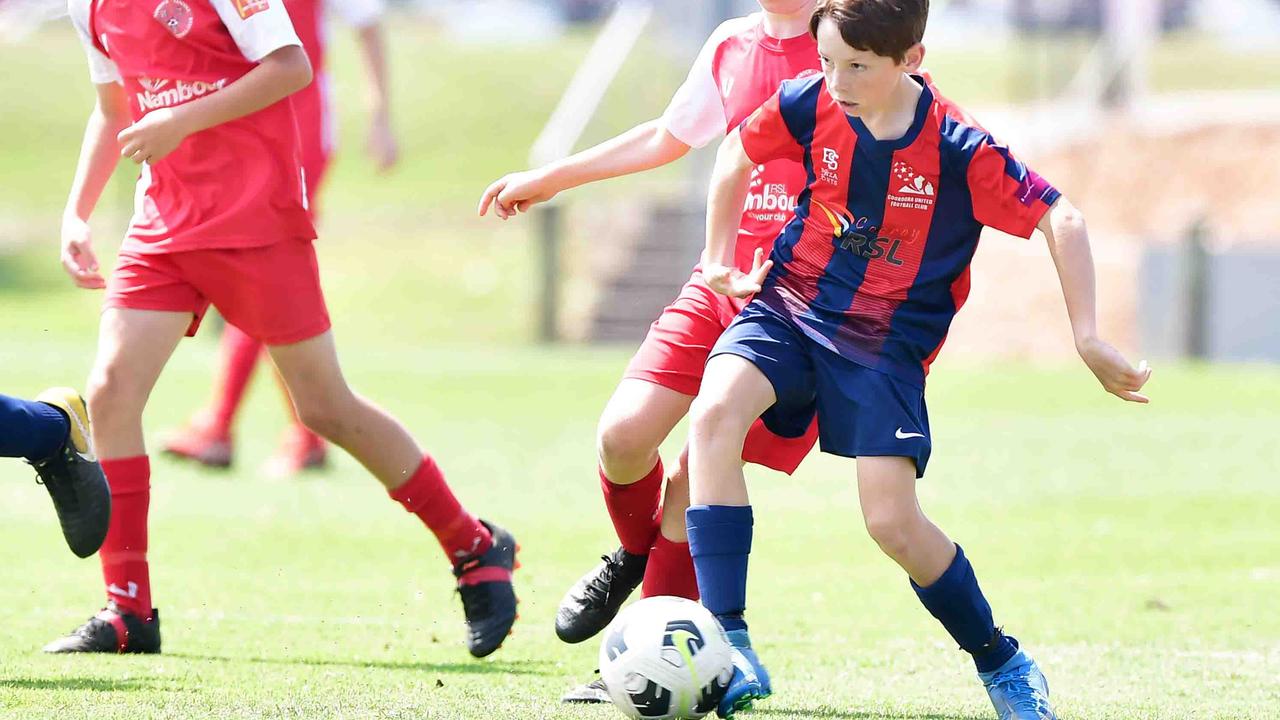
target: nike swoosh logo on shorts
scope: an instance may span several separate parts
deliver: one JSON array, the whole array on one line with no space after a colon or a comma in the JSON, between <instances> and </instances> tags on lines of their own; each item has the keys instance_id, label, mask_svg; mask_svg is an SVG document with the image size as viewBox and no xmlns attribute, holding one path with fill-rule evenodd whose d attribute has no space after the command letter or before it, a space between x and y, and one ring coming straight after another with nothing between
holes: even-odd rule
<instances>
[{"instance_id":1,"label":"nike swoosh logo on shorts","mask_svg":"<svg viewBox=\"0 0 1280 720\"><path fill-rule=\"evenodd\" d=\"M905 433L900 426L895 433L895 438L902 440L914 438L924 438L925 436L921 433Z\"/></svg>"}]
</instances>

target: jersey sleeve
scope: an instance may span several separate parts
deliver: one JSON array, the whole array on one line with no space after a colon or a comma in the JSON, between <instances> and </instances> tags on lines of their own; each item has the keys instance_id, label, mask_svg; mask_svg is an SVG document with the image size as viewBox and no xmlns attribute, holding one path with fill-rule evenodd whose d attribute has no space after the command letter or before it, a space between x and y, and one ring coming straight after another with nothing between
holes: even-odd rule
<instances>
[{"instance_id":1,"label":"jersey sleeve","mask_svg":"<svg viewBox=\"0 0 1280 720\"><path fill-rule=\"evenodd\" d=\"M745 120L740 127L741 141L747 157L754 163L760 165L776 159L790 159L798 162L803 160L803 149L784 117L784 103L788 101L784 96L785 85Z\"/></svg>"},{"instance_id":2,"label":"jersey sleeve","mask_svg":"<svg viewBox=\"0 0 1280 720\"><path fill-rule=\"evenodd\" d=\"M1049 208L1060 196L1060 192L1014 156L1008 148L999 144L988 135L978 145L969 163L967 175L974 218L982 224L1019 237L1030 238L1037 225Z\"/></svg>"},{"instance_id":3,"label":"jersey sleeve","mask_svg":"<svg viewBox=\"0 0 1280 720\"><path fill-rule=\"evenodd\" d=\"M92 82L98 84L120 83L122 80L117 67L96 45L92 39L88 26L89 4L90 0L68 0L68 10L72 23L85 50L89 67L89 75Z\"/></svg>"},{"instance_id":4,"label":"jersey sleeve","mask_svg":"<svg viewBox=\"0 0 1280 720\"><path fill-rule=\"evenodd\" d=\"M705 43L694 62L684 82L673 96L661 119L663 127L674 137L689 146L699 148L725 135L728 124L727 113L714 74L715 56L722 41L723 32L719 30Z\"/></svg>"},{"instance_id":5,"label":"jersey sleeve","mask_svg":"<svg viewBox=\"0 0 1280 720\"><path fill-rule=\"evenodd\" d=\"M355 28L364 28L372 26L380 20L385 11L385 3L381 0L325 0L325 7L339 16L349 26Z\"/></svg>"},{"instance_id":6,"label":"jersey sleeve","mask_svg":"<svg viewBox=\"0 0 1280 720\"><path fill-rule=\"evenodd\" d=\"M246 59L256 62L282 47L301 44L282 0L209 0Z\"/></svg>"}]
</instances>

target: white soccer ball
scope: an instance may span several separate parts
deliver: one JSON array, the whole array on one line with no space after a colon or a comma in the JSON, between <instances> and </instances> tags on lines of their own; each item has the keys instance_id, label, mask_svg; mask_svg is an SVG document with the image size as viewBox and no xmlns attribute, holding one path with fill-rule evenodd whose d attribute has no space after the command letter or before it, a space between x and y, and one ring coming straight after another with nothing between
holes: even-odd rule
<instances>
[{"instance_id":1,"label":"white soccer ball","mask_svg":"<svg viewBox=\"0 0 1280 720\"><path fill-rule=\"evenodd\" d=\"M643 599L627 608L606 628L599 655L600 672L614 703L628 717L649 720L696 719L714 711L727 690L733 671L730 644L715 617L700 604L683 598L659 596Z\"/></svg>"}]
</instances>

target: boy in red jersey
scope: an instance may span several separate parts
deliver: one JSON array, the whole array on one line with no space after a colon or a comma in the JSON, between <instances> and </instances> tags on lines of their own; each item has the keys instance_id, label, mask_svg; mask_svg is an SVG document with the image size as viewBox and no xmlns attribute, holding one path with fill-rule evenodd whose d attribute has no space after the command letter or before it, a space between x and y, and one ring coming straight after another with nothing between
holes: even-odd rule
<instances>
[{"instance_id":1,"label":"boy in red jersey","mask_svg":"<svg viewBox=\"0 0 1280 720\"><path fill-rule=\"evenodd\" d=\"M146 556L150 471L140 417L151 389L181 336L193 333L209 304L215 305L227 320L266 344L306 426L347 450L434 533L453 565L469 628L468 647L474 656L488 655L499 647L515 619L516 601L511 582L516 548L511 534L466 512L452 494L439 468L397 421L350 389L341 373L320 285L293 110L287 97L312 81L310 63L279 0L70 0L70 15L84 42L98 98L89 122L63 222L62 263L75 282L86 289L107 287L93 253L87 220L119 156L142 164L135 212L111 279L102 316L98 352L87 393L95 443L112 492L113 517L101 554L108 606L72 634L45 647L48 652L159 652L159 617L153 607Z\"/></svg>"},{"instance_id":2,"label":"boy in red jersey","mask_svg":"<svg viewBox=\"0 0 1280 720\"><path fill-rule=\"evenodd\" d=\"M1096 334L1094 271L1084 219L1062 195L920 77L928 0L820 0L810 23L823 64L823 76L788 82L721 145L709 193L704 273L711 288L730 297L754 297L713 348L701 392L691 410L689 473L693 505L687 510L687 529L703 604L718 618L734 647L735 674L718 710L724 718L771 694L770 678L752 649L744 614L753 514L736 454L749 427L760 418L779 432L805 427L817 416L822 451L857 459L856 477L864 522L872 538L906 573L918 599L972 659L1000 720L1054 720L1047 683L1035 660L998 626L962 549L924 515L915 491L932 451L924 378L969 290L969 265L984 225L1028 239L1038 228L1045 236L1058 271L1079 354L1106 390L1129 402L1148 402L1139 392L1151 374L1144 364L1136 368ZM754 164L789 157L807 167L809 182L766 262L761 253L745 273L733 257L735 216Z\"/></svg>"},{"instance_id":3,"label":"boy in red jersey","mask_svg":"<svg viewBox=\"0 0 1280 720\"><path fill-rule=\"evenodd\" d=\"M583 642L604 628L641 581L644 596L673 595L697 599L697 589L684 531L683 513L689 499L684 454L666 470L657 451L697 395L709 350L745 302L714 294L696 269L675 300L655 321L601 415L598 433L599 482L621 546L575 584L563 599L556 618L556 634L566 642ZM478 209L483 216L491 205L503 220L565 190L594 181L635 173L670 163L732 130L776 91L780 81L819 73L815 43L806 30L814 0L760 0L763 12L724 21L705 43L688 74L661 118L644 123L613 139L548 166L503 177L487 188ZM785 159L760 165L752 171L752 191L738 211L737 257L749 268L754 249L770 247L804 186L804 168ZM779 436L758 424L743 447L742 459L792 474L816 440L816 430L801 430L797 437ZM609 702L597 681L564 697L568 701Z\"/></svg>"},{"instance_id":4,"label":"boy in red jersey","mask_svg":"<svg viewBox=\"0 0 1280 720\"><path fill-rule=\"evenodd\" d=\"M390 123L389 102L385 54L379 22L384 9L381 0L286 0L285 6L311 63L314 81L290 97L299 126L308 207L314 220L317 213L318 199L336 143L336 120L326 62L327 48L327 10L336 12L355 30L365 64L370 116L366 148L379 171L386 171L395 164L399 150ZM233 325L227 324L221 336L219 362L213 402L164 442L165 452L213 467L228 467L233 460L232 424L264 348L261 342ZM325 466L328 447L322 438L306 428L297 417L285 389L285 399L293 420L281 446L266 465L266 472L276 477Z\"/></svg>"}]
</instances>

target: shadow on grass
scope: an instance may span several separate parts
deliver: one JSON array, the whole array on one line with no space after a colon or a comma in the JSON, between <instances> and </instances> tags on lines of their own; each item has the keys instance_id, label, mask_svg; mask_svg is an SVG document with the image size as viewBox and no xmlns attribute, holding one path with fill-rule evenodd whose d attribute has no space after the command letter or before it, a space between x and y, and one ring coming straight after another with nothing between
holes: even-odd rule
<instances>
[{"instance_id":1,"label":"shadow on grass","mask_svg":"<svg viewBox=\"0 0 1280 720\"><path fill-rule=\"evenodd\" d=\"M275 665L292 665L314 667L344 667L358 669L379 669L433 672L452 674L480 674L484 675L501 674L549 676L559 674L548 661L523 661L519 662L483 661L456 663L404 662L371 660L365 661L316 658L296 658L240 657L178 653L166 653L165 657L183 659L235 663L253 663Z\"/></svg>"},{"instance_id":2,"label":"shadow on grass","mask_svg":"<svg viewBox=\"0 0 1280 720\"><path fill-rule=\"evenodd\" d=\"M751 715L764 717L775 716L801 716L809 718L830 718L834 720L989 720L989 716L980 716L940 713L896 713L884 711L865 711L851 710L847 711L824 708L816 710L804 709L791 709L775 706L766 708L757 707L751 711Z\"/></svg>"},{"instance_id":3,"label":"shadow on grass","mask_svg":"<svg viewBox=\"0 0 1280 720\"><path fill-rule=\"evenodd\" d=\"M0 688L7 688L25 690L70 690L103 692L124 691L130 692L143 691L152 691L157 689L156 681L150 678L124 679L71 677L64 678L0 678ZM169 684L162 680L161 684Z\"/></svg>"}]
</instances>

